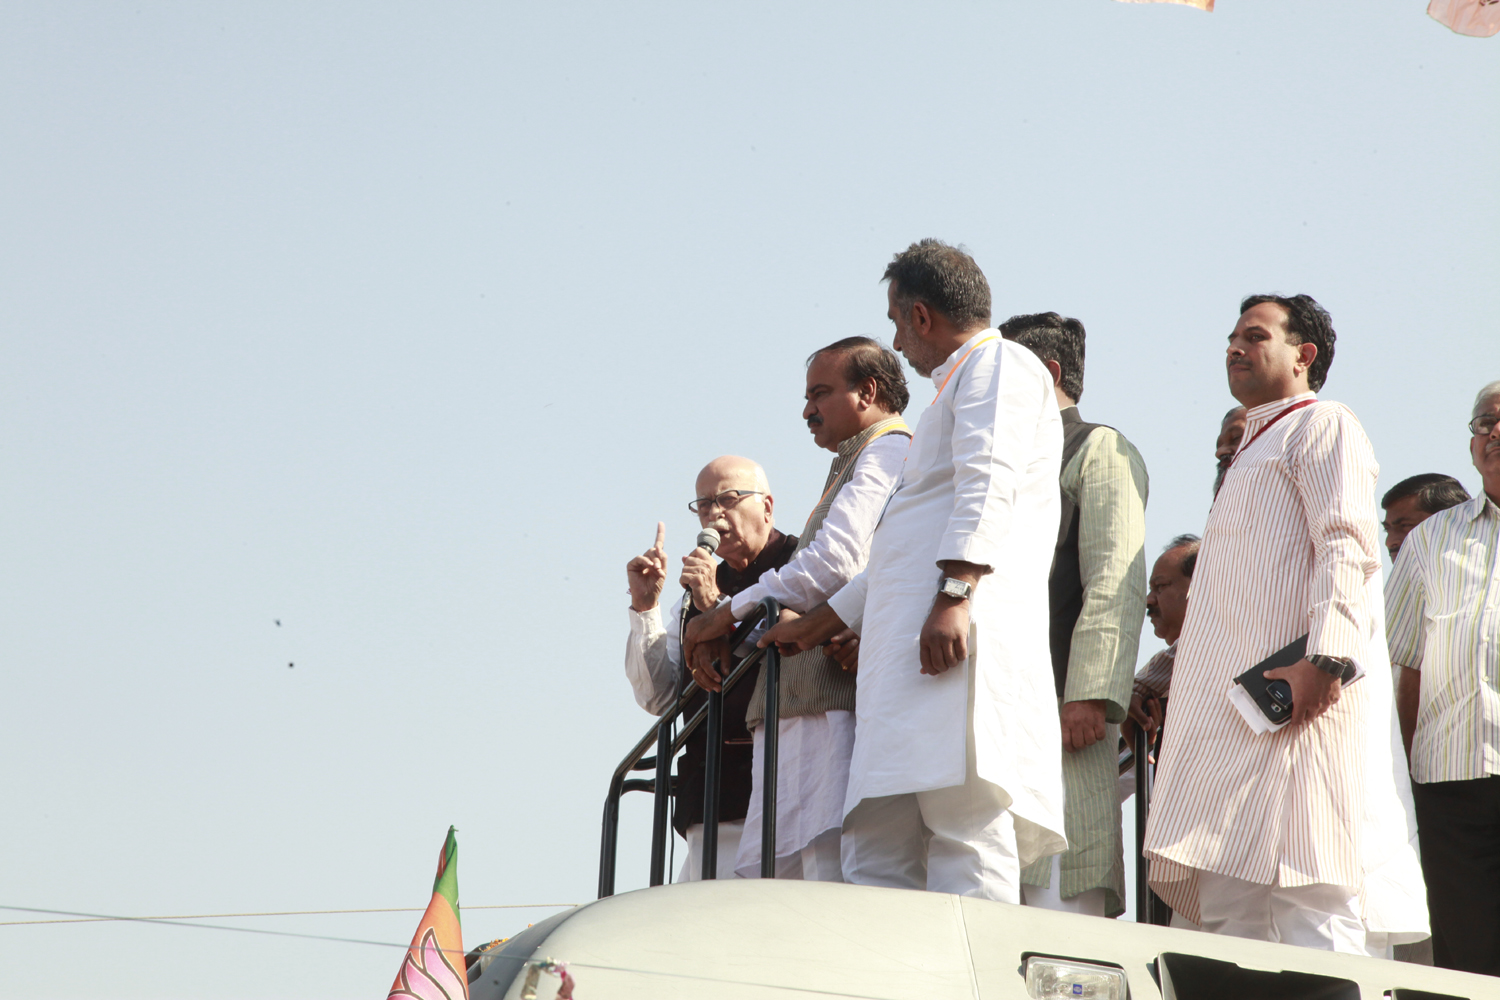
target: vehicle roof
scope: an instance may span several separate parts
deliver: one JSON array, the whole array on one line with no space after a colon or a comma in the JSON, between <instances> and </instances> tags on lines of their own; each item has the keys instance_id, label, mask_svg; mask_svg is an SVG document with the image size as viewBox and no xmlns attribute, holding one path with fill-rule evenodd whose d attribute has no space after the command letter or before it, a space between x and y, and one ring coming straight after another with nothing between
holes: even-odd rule
<instances>
[{"instance_id":1,"label":"vehicle roof","mask_svg":"<svg viewBox=\"0 0 1500 1000\"><path fill-rule=\"evenodd\" d=\"M938 893L792 880L739 879L683 883L624 893L557 914L497 948L470 990L472 1000L519 998L526 960L549 958L568 964L579 1000L694 997L751 998L826 996L938 1000L1019 1000L1028 996L1021 970L1023 954L1036 953L1118 965L1126 971L1134 1000L1155 1000L1162 995L1149 966L1162 952L1182 952L1267 971L1293 970L1357 981L1366 1000L1376 1000L1395 987L1471 998L1500 998L1500 980L1447 970L974 899Z\"/></svg>"}]
</instances>

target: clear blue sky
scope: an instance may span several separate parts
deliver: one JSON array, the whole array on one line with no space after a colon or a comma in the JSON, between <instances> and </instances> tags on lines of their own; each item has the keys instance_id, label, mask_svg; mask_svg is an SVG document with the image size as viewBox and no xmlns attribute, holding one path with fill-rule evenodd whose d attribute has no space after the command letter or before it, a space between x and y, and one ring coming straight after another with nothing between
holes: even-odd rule
<instances>
[{"instance_id":1,"label":"clear blue sky","mask_svg":"<svg viewBox=\"0 0 1500 1000\"><path fill-rule=\"evenodd\" d=\"M0 590L0 904L135 915L424 905L446 827L459 826L461 898L471 905L581 901L593 897L601 800L612 765L647 725L623 678L625 560L649 545L658 518L680 556L697 527L684 505L704 461L734 451L766 465L785 521L800 526L828 467L799 420L803 357L851 334L889 335L879 274L892 253L924 235L966 244L990 276L997 315L1053 309L1083 318L1090 333L1084 415L1125 431L1150 465L1149 548L1204 523L1213 436L1227 406L1221 349L1245 292L1311 292L1330 308L1341 338L1325 396L1350 403L1366 425L1389 485L1413 472L1451 471L1475 487L1462 426L1477 387L1498 377L1500 41L1459 38L1423 16L1424 0L1357 5L1223 0L1217 13L1091 0L1001 3L670 5L0 5ZM31 997L381 997L399 963L396 949L147 925L0 926L6 994ZM405 943L417 914L221 922ZM645 800L627 808L621 886L645 884ZM467 943L508 935L548 910L467 912Z\"/></svg>"}]
</instances>

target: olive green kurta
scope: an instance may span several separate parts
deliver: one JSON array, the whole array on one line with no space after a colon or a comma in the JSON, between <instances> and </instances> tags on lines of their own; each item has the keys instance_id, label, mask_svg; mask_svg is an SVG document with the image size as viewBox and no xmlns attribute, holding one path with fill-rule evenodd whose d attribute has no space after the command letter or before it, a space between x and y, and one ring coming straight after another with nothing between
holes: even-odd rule
<instances>
[{"instance_id":1,"label":"olive green kurta","mask_svg":"<svg viewBox=\"0 0 1500 1000\"><path fill-rule=\"evenodd\" d=\"M1066 799L1065 830L1070 848L1060 859L1060 895L1066 899L1095 888L1106 889L1106 913L1112 917L1124 911L1124 863L1118 790L1118 725L1128 713L1139 640L1145 612L1146 566L1144 547L1144 513L1149 487L1147 472L1138 451L1116 430L1103 426L1093 430L1060 474L1062 492L1079 508L1079 563L1085 590L1083 609L1073 631L1063 702L1101 699L1106 702L1106 738L1078 752L1061 751ZM1051 857L1044 857L1021 874L1024 884L1046 887L1051 881Z\"/></svg>"}]
</instances>

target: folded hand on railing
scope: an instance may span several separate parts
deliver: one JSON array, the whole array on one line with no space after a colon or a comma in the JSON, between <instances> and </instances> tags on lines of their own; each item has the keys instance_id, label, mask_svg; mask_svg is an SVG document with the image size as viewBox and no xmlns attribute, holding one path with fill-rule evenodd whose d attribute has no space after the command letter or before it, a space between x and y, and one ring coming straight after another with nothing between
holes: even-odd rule
<instances>
[{"instance_id":1,"label":"folded hand on railing","mask_svg":"<svg viewBox=\"0 0 1500 1000\"><path fill-rule=\"evenodd\" d=\"M685 648L685 663L694 664L697 649L701 645L731 634L737 625L729 602L724 602L717 607L694 618L687 625L684 636Z\"/></svg>"},{"instance_id":2,"label":"folded hand on railing","mask_svg":"<svg viewBox=\"0 0 1500 1000\"><path fill-rule=\"evenodd\" d=\"M721 690L723 678L727 676L730 660L729 639L720 637L712 640L698 643L694 648L688 663L692 678L703 690L714 691Z\"/></svg>"},{"instance_id":3,"label":"folded hand on railing","mask_svg":"<svg viewBox=\"0 0 1500 1000\"><path fill-rule=\"evenodd\" d=\"M756 645L764 649L774 643L783 655L790 655L810 649L826 642L845 629L845 624L826 603L819 605L806 614L791 620L782 620L762 636Z\"/></svg>"}]
</instances>

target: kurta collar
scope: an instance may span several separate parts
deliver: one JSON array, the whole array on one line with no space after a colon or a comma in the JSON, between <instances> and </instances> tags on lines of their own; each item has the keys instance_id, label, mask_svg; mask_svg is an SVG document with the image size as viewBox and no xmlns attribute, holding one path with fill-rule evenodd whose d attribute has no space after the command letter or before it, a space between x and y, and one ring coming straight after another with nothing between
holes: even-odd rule
<instances>
[{"instance_id":1,"label":"kurta collar","mask_svg":"<svg viewBox=\"0 0 1500 1000\"><path fill-rule=\"evenodd\" d=\"M1256 433L1279 415L1291 407L1306 400L1316 400L1316 393L1306 392L1301 394L1276 400L1247 410L1247 422L1242 441L1248 442L1253 439Z\"/></svg>"},{"instance_id":2,"label":"kurta collar","mask_svg":"<svg viewBox=\"0 0 1500 1000\"><path fill-rule=\"evenodd\" d=\"M1471 524L1484 514L1491 514L1500 518L1500 509L1488 496L1481 483L1480 489L1477 495L1466 503L1465 518Z\"/></svg>"},{"instance_id":3,"label":"kurta collar","mask_svg":"<svg viewBox=\"0 0 1500 1000\"><path fill-rule=\"evenodd\" d=\"M862 431L851 436L838 444L837 449L838 459L845 459L851 454L855 452L882 430L893 425L906 426L902 417L898 415L878 422Z\"/></svg>"},{"instance_id":4,"label":"kurta collar","mask_svg":"<svg viewBox=\"0 0 1500 1000\"><path fill-rule=\"evenodd\" d=\"M957 348L943 363L932 371L930 377L935 386L941 386L943 381L954 366L967 352L978 339L995 332L992 327L977 332Z\"/></svg>"}]
</instances>

